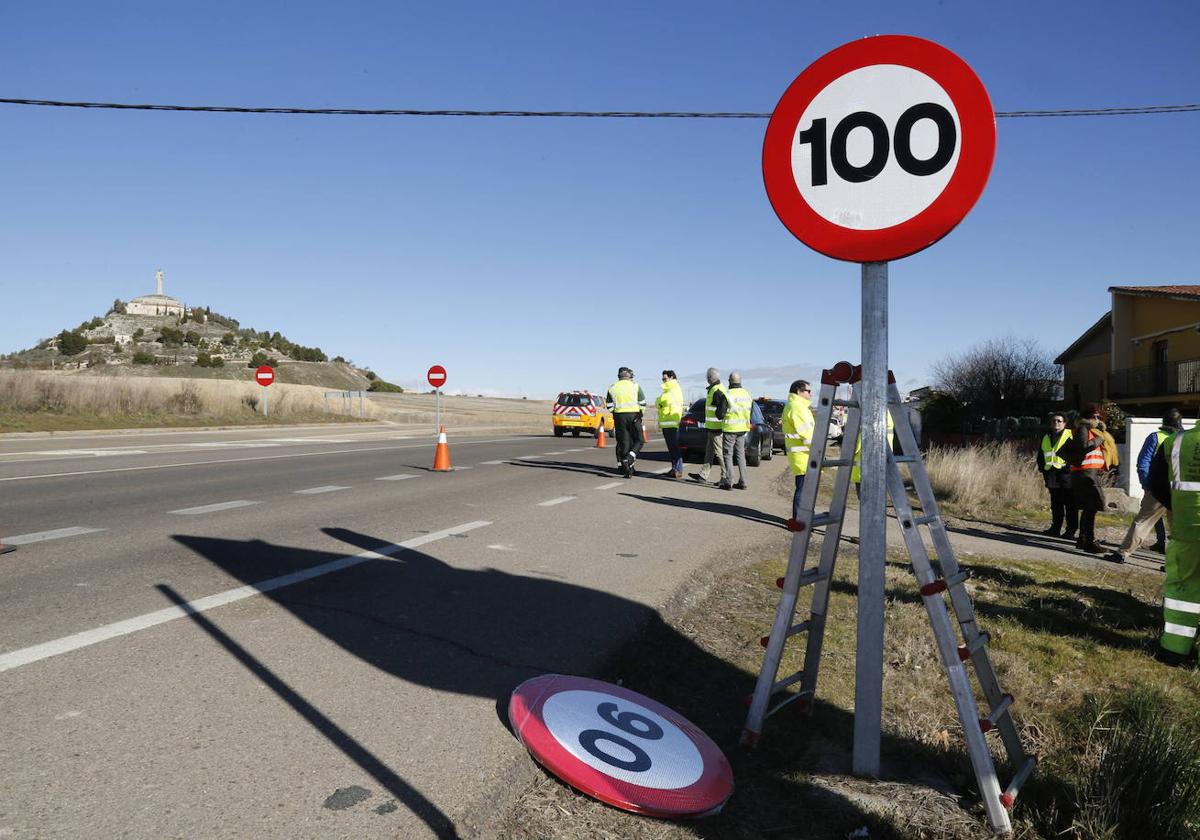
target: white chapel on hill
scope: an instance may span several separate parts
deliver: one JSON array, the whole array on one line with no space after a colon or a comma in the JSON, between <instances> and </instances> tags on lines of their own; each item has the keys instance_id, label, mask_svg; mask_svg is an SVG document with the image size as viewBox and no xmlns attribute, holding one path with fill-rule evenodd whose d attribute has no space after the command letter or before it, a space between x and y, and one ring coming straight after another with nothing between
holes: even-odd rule
<instances>
[{"instance_id":1,"label":"white chapel on hill","mask_svg":"<svg viewBox=\"0 0 1200 840\"><path fill-rule=\"evenodd\" d=\"M177 299L164 294L164 273L160 268L156 273L156 294L134 297L126 306L126 313L132 315L164 315L180 317L184 314L184 305Z\"/></svg>"}]
</instances>

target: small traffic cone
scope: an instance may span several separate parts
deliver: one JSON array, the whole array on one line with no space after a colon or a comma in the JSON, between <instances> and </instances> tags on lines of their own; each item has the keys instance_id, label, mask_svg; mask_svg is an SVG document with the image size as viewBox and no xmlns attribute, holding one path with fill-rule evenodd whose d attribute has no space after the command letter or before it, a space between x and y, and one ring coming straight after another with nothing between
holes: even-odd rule
<instances>
[{"instance_id":1,"label":"small traffic cone","mask_svg":"<svg viewBox=\"0 0 1200 840\"><path fill-rule=\"evenodd\" d=\"M440 426L434 461L432 471L452 471L452 467L445 429L445 426Z\"/></svg>"},{"instance_id":2,"label":"small traffic cone","mask_svg":"<svg viewBox=\"0 0 1200 840\"><path fill-rule=\"evenodd\" d=\"M644 445L649 443L648 434L646 425L643 421L642 425L643 441Z\"/></svg>"},{"instance_id":3,"label":"small traffic cone","mask_svg":"<svg viewBox=\"0 0 1200 840\"><path fill-rule=\"evenodd\" d=\"M602 421L599 425L595 448L607 448L607 444L604 424Z\"/></svg>"}]
</instances>

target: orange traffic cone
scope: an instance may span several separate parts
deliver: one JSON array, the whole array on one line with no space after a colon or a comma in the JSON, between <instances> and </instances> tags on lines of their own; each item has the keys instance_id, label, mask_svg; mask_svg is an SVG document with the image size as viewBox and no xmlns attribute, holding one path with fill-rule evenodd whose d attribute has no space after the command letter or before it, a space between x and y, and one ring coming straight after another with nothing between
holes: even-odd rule
<instances>
[{"instance_id":1,"label":"orange traffic cone","mask_svg":"<svg viewBox=\"0 0 1200 840\"><path fill-rule=\"evenodd\" d=\"M642 425L643 441L644 444L649 443L647 428L645 423L643 421Z\"/></svg>"},{"instance_id":2,"label":"orange traffic cone","mask_svg":"<svg viewBox=\"0 0 1200 840\"><path fill-rule=\"evenodd\" d=\"M605 429L603 421L601 421L599 425L595 448L607 448Z\"/></svg>"},{"instance_id":3,"label":"orange traffic cone","mask_svg":"<svg viewBox=\"0 0 1200 840\"><path fill-rule=\"evenodd\" d=\"M446 436L445 427L440 426L433 467L433 471L452 471L452 465Z\"/></svg>"}]
</instances>

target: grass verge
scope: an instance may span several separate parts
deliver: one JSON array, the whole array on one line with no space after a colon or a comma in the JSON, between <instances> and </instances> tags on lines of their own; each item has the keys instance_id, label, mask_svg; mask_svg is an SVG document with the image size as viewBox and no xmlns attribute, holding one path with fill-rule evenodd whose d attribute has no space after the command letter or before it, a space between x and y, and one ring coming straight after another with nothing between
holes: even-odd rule
<instances>
[{"instance_id":1,"label":"grass verge","mask_svg":"<svg viewBox=\"0 0 1200 840\"><path fill-rule=\"evenodd\" d=\"M849 775L853 698L856 556L841 554L833 588L817 703L811 717L787 710L769 721L760 747L747 753L736 746L745 711L742 699L750 690L763 653L757 639L769 629L778 594L773 580L784 571L783 557L730 572L700 605L674 624L653 626L606 676L676 708L716 739L733 763L737 789L724 813L702 821L675 823L639 817L604 806L545 775L521 797L501 833L507 838L844 838L865 828L870 838L990 838L961 740L959 724L923 608L905 561L892 557L888 563L883 779L863 780ZM1038 772L1022 794L1013 816L1017 838L1130 838L1150 832L1157 840L1196 837L1200 826L1200 674L1165 667L1149 656L1159 618L1160 577L1118 567L1100 572L1042 562L971 557L971 589L982 626L992 634L992 655L1004 687L1018 698L1015 712L1027 746L1042 757ZM788 673L799 667L802 645L791 648L783 666Z\"/></svg>"}]
</instances>

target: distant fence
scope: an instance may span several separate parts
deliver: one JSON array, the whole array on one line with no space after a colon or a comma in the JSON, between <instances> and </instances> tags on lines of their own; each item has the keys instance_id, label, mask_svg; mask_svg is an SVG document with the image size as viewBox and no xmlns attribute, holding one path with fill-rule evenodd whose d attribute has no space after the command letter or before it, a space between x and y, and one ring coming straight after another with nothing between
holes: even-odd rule
<instances>
[{"instance_id":1,"label":"distant fence","mask_svg":"<svg viewBox=\"0 0 1200 840\"><path fill-rule=\"evenodd\" d=\"M361 418L365 417L364 402L365 392L360 390L358 391L328 391L324 392L324 396L327 401L333 398L340 398L343 402L343 414L348 415L353 415L353 409L354 397L358 396L358 416Z\"/></svg>"}]
</instances>

